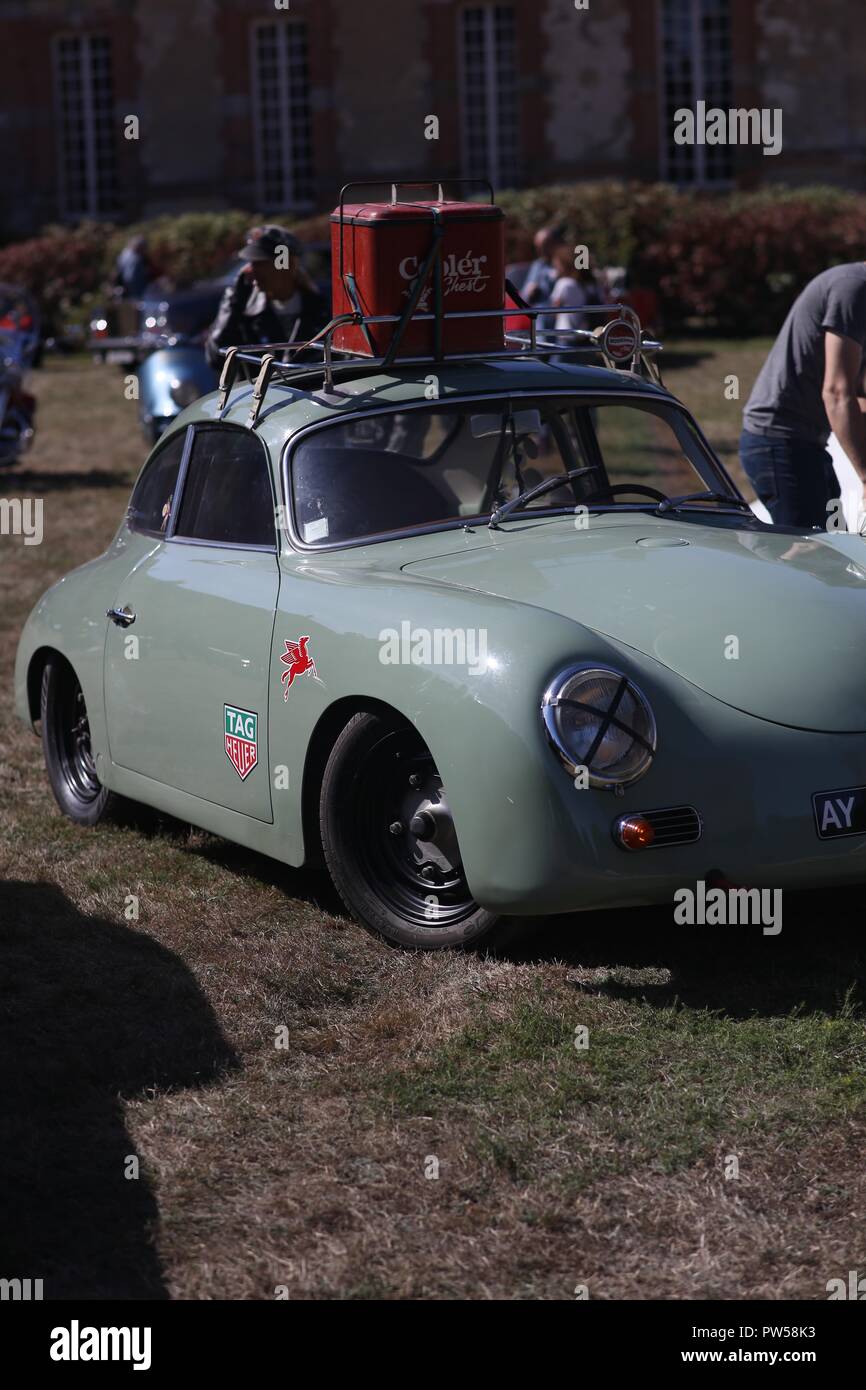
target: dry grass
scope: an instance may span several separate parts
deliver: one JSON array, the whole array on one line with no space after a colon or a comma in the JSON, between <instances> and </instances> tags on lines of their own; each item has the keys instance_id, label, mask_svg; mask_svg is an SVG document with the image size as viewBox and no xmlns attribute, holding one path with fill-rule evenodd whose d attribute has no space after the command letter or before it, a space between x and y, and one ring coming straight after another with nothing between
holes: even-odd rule
<instances>
[{"instance_id":1,"label":"dry grass","mask_svg":"<svg viewBox=\"0 0 866 1390\"><path fill-rule=\"evenodd\" d=\"M0 1188L13 1198L0 1240L0 1275L45 1278L47 1295L271 1299L280 1285L294 1298L569 1298L580 1283L596 1298L823 1297L827 1280L864 1265L862 1228L866 1040L860 1004L864 949L858 897L826 895L787 906L783 935L689 935L656 910L549 921L519 935L501 956L408 956L388 949L337 916L320 884L177 823L80 831L57 814L42 773L40 746L7 717L0 742ZM2 494L45 497L46 541L40 548L0 539L0 663L8 692L17 631L29 607L50 580L109 540L144 452L117 377L79 361L50 361L37 380L42 415L37 447L24 468L0 477ZM708 434L735 441L737 426L717 384L734 362L758 363L759 349L726 344L723 357L702 358L667 375L685 398L707 397ZM127 894L140 897L140 920L124 919ZM574 1048L576 1026L589 1027L589 1050ZM140 1178L123 1177L130 1155L140 1158ZM726 1179L727 1155L738 1156L740 1178Z\"/></svg>"}]
</instances>

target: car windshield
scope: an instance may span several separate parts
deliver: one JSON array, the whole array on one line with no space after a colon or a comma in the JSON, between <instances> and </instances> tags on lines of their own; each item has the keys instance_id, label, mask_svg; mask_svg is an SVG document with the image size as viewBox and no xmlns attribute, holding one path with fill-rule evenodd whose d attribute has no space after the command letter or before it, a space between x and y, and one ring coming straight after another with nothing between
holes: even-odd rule
<instances>
[{"instance_id":1,"label":"car windshield","mask_svg":"<svg viewBox=\"0 0 866 1390\"><path fill-rule=\"evenodd\" d=\"M677 406L658 400L575 397L498 398L371 414L312 432L295 446L290 457L292 503L297 536L308 545L344 544L412 529L502 518L498 509L517 519L526 512L572 509L583 504L601 508L654 507L661 502L710 493L720 497L683 501L682 506L717 508L727 496L733 506L741 502L701 440L688 415ZM541 484L546 484L535 497L523 497Z\"/></svg>"}]
</instances>

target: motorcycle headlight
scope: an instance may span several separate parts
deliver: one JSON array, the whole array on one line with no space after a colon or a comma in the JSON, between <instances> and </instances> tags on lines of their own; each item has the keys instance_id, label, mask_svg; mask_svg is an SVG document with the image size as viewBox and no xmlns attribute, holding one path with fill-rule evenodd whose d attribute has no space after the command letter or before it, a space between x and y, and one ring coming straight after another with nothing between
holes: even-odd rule
<instances>
[{"instance_id":1,"label":"motorcycle headlight","mask_svg":"<svg viewBox=\"0 0 866 1390\"><path fill-rule=\"evenodd\" d=\"M567 771L575 778L581 768L586 768L590 786L610 788L629 785L645 774L651 765L656 745L656 724L647 700L630 679L612 668L583 665L567 668L553 680L542 699L542 715L548 736Z\"/></svg>"},{"instance_id":2,"label":"motorcycle headlight","mask_svg":"<svg viewBox=\"0 0 866 1390\"><path fill-rule=\"evenodd\" d=\"M186 407L198 399L201 393L197 384L190 380L183 381L176 379L171 382L170 393L172 398L176 404L182 407Z\"/></svg>"}]
</instances>

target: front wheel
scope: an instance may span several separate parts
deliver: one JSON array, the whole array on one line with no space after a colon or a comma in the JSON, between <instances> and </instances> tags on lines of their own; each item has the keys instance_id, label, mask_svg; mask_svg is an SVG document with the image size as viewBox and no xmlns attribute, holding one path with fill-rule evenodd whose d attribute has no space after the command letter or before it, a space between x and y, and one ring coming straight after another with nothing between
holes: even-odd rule
<instances>
[{"instance_id":1,"label":"front wheel","mask_svg":"<svg viewBox=\"0 0 866 1390\"><path fill-rule=\"evenodd\" d=\"M429 950L475 943L492 931L499 918L478 906L469 892L453 823L442 783L430 752L416 731L400 719L364 713L353 716L337 739L325 769L320 795L320 832L325 859L335 887L350 913L369 929L402 946Z\"/></svg>"},{"instance_id":2,"label":"front wheel","mask_svg":"<svg viewBox=\"0 0 866 1390\"><path fill-rule=\"evenodd\" d=\"M55 798L61 810L72 820L87 827L95 825L116 809L119 800L99 782L91 749L90 730L86 707L80 684L71 666L59 657L46 661L41 686L41 732L46 769Z\"/></svg>"}]
</instances>

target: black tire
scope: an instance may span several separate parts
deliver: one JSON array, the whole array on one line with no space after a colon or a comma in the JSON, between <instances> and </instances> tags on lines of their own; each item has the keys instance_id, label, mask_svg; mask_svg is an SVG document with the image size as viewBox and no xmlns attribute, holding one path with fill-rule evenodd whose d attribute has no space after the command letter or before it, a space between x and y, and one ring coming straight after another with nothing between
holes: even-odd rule
<instances>
[{"instance_id":1,"label":"black tire","mask_svg":"<svg viewBox=\"0 0 866 1390\"><path fill-rule=\"evenodd\" d=\"M117 811L120 800L99 782L90 746L90 730L81 686L71 666L60 657L48 659L43 671L40 702L42 743L46 767L53 794L62 812L79 825L93 826Z\"/></svg>"},{"instance_id":2,"label":"black tire","mask_svg":"<svg viewBox=\"0 0 866 1390\"><path fill-rule=\"evenodd\" d=\"M320 833L325 862L339 896L352 916L368 929L401 946L427 950L470 945L491 933L500 919L477 905L470 895L440 778L429 750L412 726L395 717L361 713L349 720L332 749L323 777L320 798Z\"/></svg>"}]
</instances>

